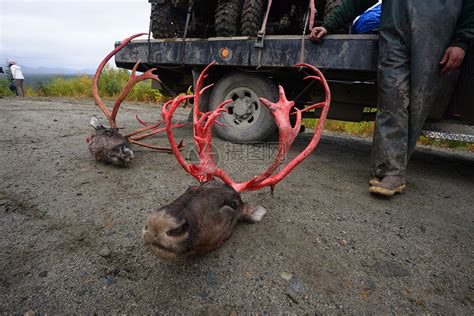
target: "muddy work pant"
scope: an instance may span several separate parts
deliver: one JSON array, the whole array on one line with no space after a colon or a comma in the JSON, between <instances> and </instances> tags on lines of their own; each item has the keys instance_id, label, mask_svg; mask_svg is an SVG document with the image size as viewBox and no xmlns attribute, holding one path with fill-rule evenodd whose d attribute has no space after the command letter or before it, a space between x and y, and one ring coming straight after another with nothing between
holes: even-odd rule
<instances>
[{"instance_id":1,"label":"muddy work pant","mask_svg":"<svg viewBox=\"0 0 474 316\"><path fill-rule=\"evenodd\" d=\"M448 95L454 88L452 77L440 75L440 61L452 38L462 7L462 0L383 0L379 46L378 85L378 110L374 135L373 145L371 175L382 178L387 175L405 176L408 160L415 146L423 125L433 105L442 102L447 106L449 99Z\"/></svg>"}]
</instances>

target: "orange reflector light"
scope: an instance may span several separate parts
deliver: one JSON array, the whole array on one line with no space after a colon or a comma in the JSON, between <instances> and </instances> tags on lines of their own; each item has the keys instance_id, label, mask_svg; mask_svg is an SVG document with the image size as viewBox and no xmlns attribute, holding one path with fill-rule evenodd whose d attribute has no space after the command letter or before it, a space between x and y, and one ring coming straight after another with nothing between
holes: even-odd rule
<instances>
[{"instance_id":1,"label":"orange reflector light","mask_svg":"<svg viewBox=\"0 0 474 316\"><path fill-rule=\"evenodd\" d=\"M224 48L220 50L220 52L221 58L226 59L230 57L231 53L229 49L228 48Z\"/></svg>"}]
</instances>

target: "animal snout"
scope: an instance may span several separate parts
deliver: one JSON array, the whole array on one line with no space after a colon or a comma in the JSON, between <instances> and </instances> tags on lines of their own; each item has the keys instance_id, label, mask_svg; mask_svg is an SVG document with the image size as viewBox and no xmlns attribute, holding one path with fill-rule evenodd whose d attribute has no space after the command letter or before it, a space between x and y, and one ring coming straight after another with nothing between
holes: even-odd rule
<instances>
[{"instance_id":1,"label":"animal snout","mask_svg":"<svg viewBox=\"0 0 474 316\"><path fill-rule=\"evenodd\" d=\"M156 238L154 239L170 239L183 236L188 232L190 227L188 221L180 221L173 217L168 214L163 210L159 210L161 211L156 211L149 215L145 226L143 232L146 239Z\"/></svg>"},{"instance_id":2,"label":"animal snout","mask_svg":"<svg viewBox=\"0 0 474 316\"><path fill-rule=\"evenodd\" d=\"M162 231L164 227L164 223L162 214L157 212L153 212L148 218L146 222L145 226L143 230L143 234L145 245L147 245L152 244L158 240L162 234Z\"/></svg>"},{"instance_id":3,"label":"animal snout","mask_svg":"<svg viewBox=\"0 0 474 316\"><path fill-rule=\"evenodd\" d=\"M143 230L144 244L155 254L164 259L173 259L185 251L186 251L187 240L189 235L190 226L188 222L183 220L180 220L170 215L164 210L158 210L149 215Z\"/></svg>"},{"instance_id":4,"label":"animal snout","mask_svg":"<svg viewBox=\"0 0 474 316\"><path fill-rule=\"evenodd\" d=\"M111 162L115 165L120 166L127 166L130 161L134 158L134 154L132 150L128 147L128 145L124 143L116 146L109 152L108 157L110 161Z\"/></svg>"},{"instance_id":5,"label":"animal snout","mask_svg":"<svg viewBox=\"0 0 474 316\"><path fill-rule=\"evenodd\" d=\"M119 152L123 160L128 162L134 158L134 154L132 150L126 145L128 144L121 144L119 147Z\"/></svg>"}]
</instances>

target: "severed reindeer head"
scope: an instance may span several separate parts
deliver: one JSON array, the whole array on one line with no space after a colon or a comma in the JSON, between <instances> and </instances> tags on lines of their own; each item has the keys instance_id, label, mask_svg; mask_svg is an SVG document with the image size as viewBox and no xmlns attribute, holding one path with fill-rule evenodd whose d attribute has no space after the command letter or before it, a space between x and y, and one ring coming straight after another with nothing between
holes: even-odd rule
<instances>
[{"instance_id":1,"label":"severed reindeer head","mask_svg":"<svg viewBox=\"0 0 474 316\"><path fill-rule=\"evenodd\" d=\"M166 260L185 258L190 256L203 254L219 247L230 235L235 225L239 220L255 223L261 221L266 212L265 208L258 206L254 207L241 201L240 192L256 190L269 186L273 190L274 186L285 177L314 150L319 141L330 104L330 92L326 80L320 71L311 65L301 64L295 66L308 68L316 73L316 76L309 76L305 78L320 81L326 93L325 101L312 105L301 110L294 107L294 102L287 100L283 88L279 87L280 97L276 104L261 98L262 103L268 107L276 122L279 130L279 145L275 160L263 173L243 183L235 183L223 170L219 169L213 159L211 137L212 128L221 113L226 111L225 106L233 100L225 101L212 112L203 113L199 111L199 98L211 85L201 90L200 87L207 76L207 71L214 63L204 69L196 85L196 94L192 96L180 96L165 104L162 109L163 118L165 122L168 139L175 157L184 169L202 184L191 188L170 204L155 211L148 217L143 233L145 245L157 256ZM174 112L179 105L194 96L194 143L199 156L199 163L188 163L182 156L172 134L171 121ZM280 170L276 172L283 162L300 129L302 113L315 108L322 108L320 119L310 142L304 150ZM292 126L289 115L296 115L296 125ZM217 177L223 182L213 180Z\"/></svg>"},{"instance_id":2,"label":"severed reindeer head","mask_svg":"<svg viewBox=\"0 0 474 316\"><path fill-rule=\"evenodd\" d=\"M90 122L91 126L97 131L92 135L87 138L89 149L94 156L96 160L109 164L109 163L118 166L123 167L127 166L134 157L133 151L130 148L128 140L115 128L106 128L100 123L96 117L93 117Z\"/></svg>"},{"instance_id":3,"label":"severed reindeer head","mask_svg":"<svg viewBox=\"0 0 474 316\"><path fill-rule=\"evenodd\" d=\"M230 236L235 225L239 221L254 223L261 221L267 211L262 207L249 204L242 201L240 194L231 187L217 180L212 180L195 187L191 187L177 199L170 204L160 208L149 216L143 231L144 243L158 257L168 260L180 259L212 251L222 245Z\"/></svg>"},{"instance_id":4,"label":"severed reindeer head","mask_svg":"<svg viewBox=\"0 0 474 316\"><path fill-rule=\"evenodd\" d=\"M110 128L105 128L94 116L91 120L91 125L95 128L95 133L87 138L89 149L96 159L96 160L120 166L126 166L133 158L133 152L129 145L131 143L158 151L163 152L169 152L172 150L168 148L159 147L141 142L140 140L165 131L165 128L160 128L161 120L153 125L142 120L137 116L137 120L143 127L125 135L121 134L117 126L116 119L120 106L135 85L140 82L148 79L160 81L158 77L152 73L157 69L155 67L138 76L136 74L140 61L135 64L130 78L121 92L118 97L111 113L100 97L98 91L98 83L103 70L108 61L127 44L135 38L147 34L141 33L132 36L122 41L120 45L105 57L96 71L93 81L92 91L96 104L102 112L108 121ZM174 124L170 128L177 128L187 124ZM182 150L182 144L178 144L178 149Z\"/></svg>"}]
</instances>

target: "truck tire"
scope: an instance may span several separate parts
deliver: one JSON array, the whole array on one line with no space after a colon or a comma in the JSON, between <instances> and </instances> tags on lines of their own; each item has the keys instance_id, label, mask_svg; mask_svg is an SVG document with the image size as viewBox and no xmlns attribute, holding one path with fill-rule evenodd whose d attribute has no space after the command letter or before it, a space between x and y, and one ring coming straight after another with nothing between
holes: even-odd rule
<instances>
[{"instance_id":1,"label":"truck tire","mask_svg":"<svg viewBox=\"0 0 474 316\"><path fill-rule=\"evenodd\" d=\"M215 22L215 26L216 36L229 37L236 36L239 34L240 26L240 18L242 6L242 0L219 0L218 5L216 9Z\"/></svg>"},{"instance_id":2,"label":"truck tire","mask_svg":"<svg viewBox=\"0 0 474 316\"><path fill-rule=\"evenodd\" d=\"M212 92L209 105L210 110L214 110L224 101L233 98L234 102L227 105L228 113L223 113L217 120L226 126L215 125L214 132L221 138L225 140L237 143L244 143L257 142L266 140L275 133L277 127L275 122L268 109L260 102L259 97L263 97L273 102L278 101L278 90L276 85L269 79L261 75L251 73L237 72L233 72L220 79L216 84Z\"/></svg>"},{"instance_id":3,"label":"truck tire","mask_svg":"<svg viewBox=\"0 0 474 316\"><path fill-rule=\"evenodd\" d=\"M242 20L241 27L241 32L243 36L257 36L259 30L260 30L263 20L264 15L264 11L267 5L267 0L245 0L242 11L241 22Z\"/></svg>"},{"instance_id":4,"label":"truck tire","mask_svg":"<svg viewBox=\"0 0 474 316\"><path fill-rule=\"evenodd\" d=\"M162 38L172 38L182 36L182 27L181 23L182 17L180 17L177 11L172 4L170 0L166 0L161 4L153 3L151 16L152 22L152 28L153 38L157 39Z\"/></svg>"},{"instance_id":5,"label":"truck tire","mask_svg":"<svg viewBox=\"0 0 474 316\"><path fill-rule=\"evenodd\" d=\"M187 9L189 5L189 1L187 0L171 0L172 5L176 8L183 11L187 10Z\"/></svg>"}]
</instances>

